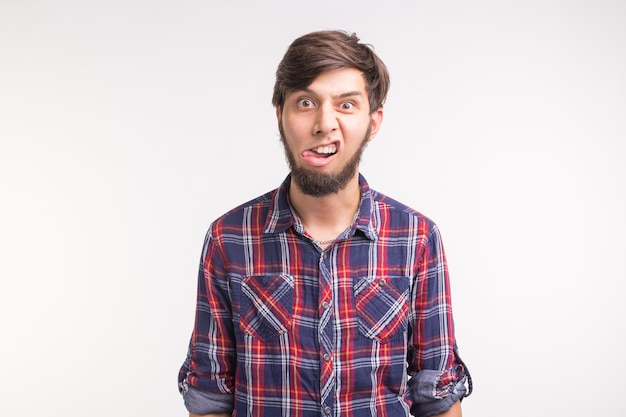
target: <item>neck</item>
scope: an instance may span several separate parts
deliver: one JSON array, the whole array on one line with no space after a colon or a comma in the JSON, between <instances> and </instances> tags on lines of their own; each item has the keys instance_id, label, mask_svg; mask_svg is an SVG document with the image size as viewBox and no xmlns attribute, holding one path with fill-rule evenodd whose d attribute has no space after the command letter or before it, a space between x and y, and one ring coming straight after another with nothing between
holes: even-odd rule
<instances>
[{"instance_id":1,"label":"neck","mask_svg":"<svg viewBox=\"0 0 626 417\"><path fill-rule=\"evenodd\" d=\"M357 174L345 188L336 193L321 197L315 197L302 193L292 179L289 194L290 200L293 207L300 218L306 231L310 236L319 241L331 240L336 238L351 225L360 203L360 191Z\"/></svg>"}]
</instances>

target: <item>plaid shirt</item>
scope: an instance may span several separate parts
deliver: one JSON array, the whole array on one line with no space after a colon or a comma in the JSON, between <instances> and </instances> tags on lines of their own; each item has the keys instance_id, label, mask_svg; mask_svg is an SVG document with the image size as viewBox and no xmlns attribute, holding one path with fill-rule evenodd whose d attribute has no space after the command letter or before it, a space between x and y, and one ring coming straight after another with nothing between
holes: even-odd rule
<instances>
[{"instance_id":1,"label":"plaid shirt","mask_svg":"<svg viewBox=\"0 0 626 417\"><path fill-rule=\"evenodd\" d=\"M190 412L203 413L234 410L237 416L389 416L426 415L443 411L455 401L471 393L471 380L456 350L446 262L438 229L434 223L419 213L369 188L364 178L360 176L361 204L352 227L324 251L307 233L288 201L289 176L281 187L227 213L212 224L205 240L199 273L196 318L187 358L179 373L179 386ZM469 378L470 390L464 389Z\"/></svg>"}]
</instances>

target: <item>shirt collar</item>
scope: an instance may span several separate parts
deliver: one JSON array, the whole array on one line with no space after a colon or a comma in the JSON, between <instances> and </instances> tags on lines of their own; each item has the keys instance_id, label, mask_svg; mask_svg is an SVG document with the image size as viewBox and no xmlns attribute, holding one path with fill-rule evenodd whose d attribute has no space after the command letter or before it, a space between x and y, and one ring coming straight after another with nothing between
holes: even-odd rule
<instances>
[{"instance_id":1,"label":"shirt collar","mask_svg":"<svg viewBox=\"0 0 626 417\"><path fill-rule=\"evenodd\" d=\"M291 181L291 174L289 174L280 186L274 193L270 206L264 227L264 233L272 234L282 232L293 226L301 230L301 226L290 203L288 195ZM360 230L367 238L374 241L378 239L378 234L374 209L373 193L364 177L359 173L359 185L361 193L361 201L354 225L356 230Z\"/></svg>"}]
</instances>

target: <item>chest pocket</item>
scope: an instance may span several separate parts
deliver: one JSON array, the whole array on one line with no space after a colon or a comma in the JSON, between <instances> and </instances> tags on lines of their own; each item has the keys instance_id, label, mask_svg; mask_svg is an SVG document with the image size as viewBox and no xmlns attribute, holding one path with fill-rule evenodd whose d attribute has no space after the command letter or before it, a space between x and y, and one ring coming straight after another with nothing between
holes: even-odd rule
<instances>
[{"instance_id":1,"label":"chest pocket","mask_svg":"<svg viewBox=\"0 0 626 417\"><path fill-rule=\"evenodd\" d=\"M356 312L359 330L366 337L384 343L397 337L401 337L407 329L409 286L409 280L405 277L380 277L375 279L364 277L354 281L354 292Z\"/></svg>"},{"instance_id":2,"label":"chest pocket","mask_svg":"<svg viewBox=\"0 0 626 417\"><path fill-rule=\"evenodd\" d=\"M273 275L271 276L247 276L242 281L241 288L242 294L240 316L240 329L244 332L266 341L286 332L291 328L294 297L294 281L292 276L286 275Z\"/></svg>"}]
</instances>

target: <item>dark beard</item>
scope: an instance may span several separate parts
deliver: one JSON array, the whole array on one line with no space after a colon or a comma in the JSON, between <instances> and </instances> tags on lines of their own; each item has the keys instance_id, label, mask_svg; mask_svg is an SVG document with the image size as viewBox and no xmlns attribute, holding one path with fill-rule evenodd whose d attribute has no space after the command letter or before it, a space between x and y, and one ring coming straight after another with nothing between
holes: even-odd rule
<instances>
[{"instance_id":1,"label":"dark beard","mask_svg":"<svg viewBox=\"0 0 626 417\"><path fill-rule=\"evenodd\" d=\"M288 147L283 135L281 134L280 139L283 144L287 161L290 169L292 178L300 191L307 195L315 197L321 197L336 193L344 189L357 172L363 152L367 145L371 130L371 123L361 144L361 145L355 154L339 172L335 174L320 172L301 167L296 166L295 159Z\"/></svg>"}]
</instances>

